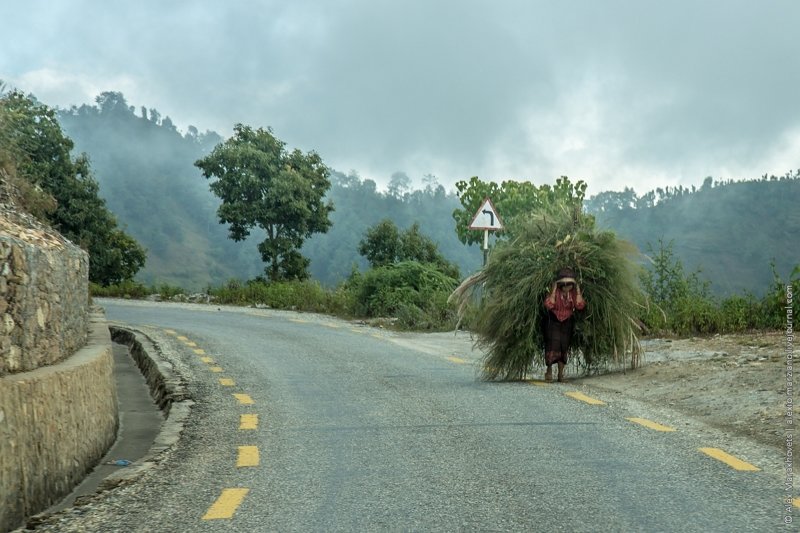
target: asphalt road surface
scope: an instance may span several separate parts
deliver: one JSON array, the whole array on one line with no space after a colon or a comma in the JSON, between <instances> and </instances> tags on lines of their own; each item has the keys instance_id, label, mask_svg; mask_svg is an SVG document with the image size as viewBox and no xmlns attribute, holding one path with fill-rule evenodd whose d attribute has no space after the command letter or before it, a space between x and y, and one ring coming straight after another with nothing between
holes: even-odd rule
<instances>
[{"instance_id":1,"label":"asphalt road surface","mask_svg":"<svg viewBox=\"0 0 800 533\"><path fill-rule=\"evenodd\" d=\"M444 350L416 349L395 333L316 315L271 311L100 300L110 321L128 325L148 334L184 378L196 404L180 441L166 459L133 484L115 490L60 526L63 531L441 531L784 531L784 484L777 475L742 464L725 462L698 449L706 445L689 434L629 421L638 414L566 395L576 389L569 384L487 383L476 380L476 360Z\"/></svg>"}]
</instances>

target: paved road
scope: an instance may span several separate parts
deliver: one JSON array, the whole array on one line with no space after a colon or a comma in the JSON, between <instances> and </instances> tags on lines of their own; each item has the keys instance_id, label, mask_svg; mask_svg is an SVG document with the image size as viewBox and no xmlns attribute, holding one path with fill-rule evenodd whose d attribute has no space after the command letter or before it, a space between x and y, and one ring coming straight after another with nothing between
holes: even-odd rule
<instances>
[{"instance_id":1,"label":"paved road","mask_svg":"<svg viewBox=\"0 0 800 533\"><path fill-rule=\"evenodd\" d=\"M135 484L117 489L100 502L85 509L79 518L65 521L61 530L126 531L637 531L783 531L783 483L764 471L740 471L698 450L703 445L686 433L657 431L625 419L638 415L568 397L571 385L497 384L479 382L471 355L413 349L396 334L323 317L266 311L160 305L101 299L109 320L137 327L152 337L186 380L196 405L178 446Z\"/></svg>"}]
</instances>

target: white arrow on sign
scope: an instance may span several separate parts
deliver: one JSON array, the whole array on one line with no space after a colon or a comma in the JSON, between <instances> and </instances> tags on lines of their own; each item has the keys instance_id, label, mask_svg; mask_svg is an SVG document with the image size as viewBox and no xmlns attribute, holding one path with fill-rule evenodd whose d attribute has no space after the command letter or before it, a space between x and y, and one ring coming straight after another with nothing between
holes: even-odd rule
<instances>
[{"instance_id":1,"label":"white arrow on sign","mask_svg":"<svg viewBox=\"0 0 800 533\"><path fill-rule=\"evenodd\" d=\"M472 230L500 230L504 227L498 214L489 197L484 199L484 200L472 220L468 228Z\"/></svg>"}]
</instances>

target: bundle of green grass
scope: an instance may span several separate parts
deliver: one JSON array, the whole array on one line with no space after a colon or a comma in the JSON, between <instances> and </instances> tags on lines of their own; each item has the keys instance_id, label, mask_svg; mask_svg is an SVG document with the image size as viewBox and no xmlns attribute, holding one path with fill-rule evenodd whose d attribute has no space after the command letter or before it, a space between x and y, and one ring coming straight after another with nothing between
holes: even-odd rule
<instances>
[{"instance_id":1,"label":"bundle of green grass","mask_svg":"<svg viewBox=\"0 0 800 533\"><path fill-rule=\"evenodd\" d=\"M612 364L638 366L641 349L638 338L640 332L637 319L643 302L637 281L636 246L616 238L613 232L596 230L593 217L582 212L581 207L556 204L515 222L509 229L511 239L498 243L483 269L463 282L449 297L458 304L460 320L470 313L470 326L478 336L477 345L485 351L481 377L486 380L520 380L544 364L544 346L542 322L548 312L543 304L560 268L574 268L586 302L586 308L576 314L576 323L569 360L585 373L598 371Z\"/></svg>"}]
</instances>

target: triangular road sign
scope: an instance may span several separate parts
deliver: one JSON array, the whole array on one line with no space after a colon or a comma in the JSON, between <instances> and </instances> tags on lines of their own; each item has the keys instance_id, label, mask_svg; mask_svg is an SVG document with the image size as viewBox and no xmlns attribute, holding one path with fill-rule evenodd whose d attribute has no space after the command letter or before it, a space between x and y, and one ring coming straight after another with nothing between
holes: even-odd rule
<instances>
[{"instance_id":1,"label":"triangular road sign","mask_svg":"<svg viewBox=\"0 0 800 533\"><path fill-rule=\"evenodd\" d=\"M504 227L497 211L488 197L486 197L478 209L467 229L476 230L500 230Z\"/></svg>"}]
</instances>

